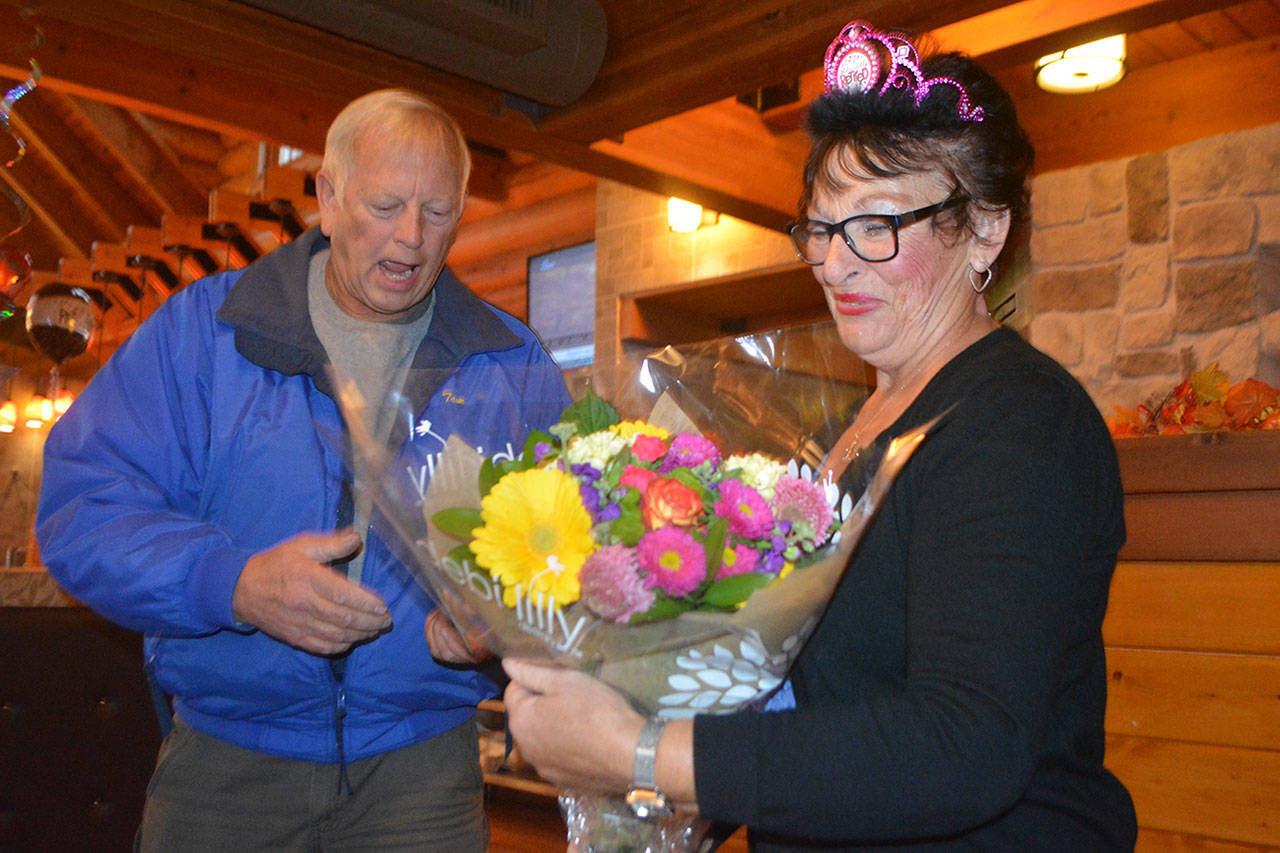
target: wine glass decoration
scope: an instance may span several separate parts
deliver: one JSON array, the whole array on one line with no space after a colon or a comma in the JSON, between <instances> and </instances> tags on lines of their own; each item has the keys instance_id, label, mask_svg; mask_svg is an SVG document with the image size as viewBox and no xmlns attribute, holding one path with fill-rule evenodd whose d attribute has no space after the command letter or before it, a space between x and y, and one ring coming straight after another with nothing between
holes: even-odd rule
<instances>
[{"instance_id":1,"label":"wine glass decoration","mask_svg":"<svg viewBox=\"0 0 1280 853\"><path fill-rule=\"evenodd\" d=\"M26 330L34 348L53 362L50 372L48 399L55 399L61 389L59 366L67 360L81 354L86 350L95 326L95 320L91 296L82 288L54 282L43 287L29 298L26 311Z\"/></svg>"}]
</instances>

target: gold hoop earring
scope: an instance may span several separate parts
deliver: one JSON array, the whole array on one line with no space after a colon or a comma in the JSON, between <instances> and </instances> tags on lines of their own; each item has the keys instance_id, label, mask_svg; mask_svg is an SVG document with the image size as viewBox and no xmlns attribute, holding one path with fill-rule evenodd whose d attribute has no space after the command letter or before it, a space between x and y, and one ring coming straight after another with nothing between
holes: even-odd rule
<instances>
[{"instance_id":1,"label":"gold hoop earring","mask_svg":"<svg viewBox=\"0 0 1280 853\"><path fill-rule=\"evenodd\" d=\"M988 288L992 281L993 277L993 273L990 267L981 272L971 266L968 272L968 278L973 289L976 294L981 294ZM985 277L980 285L975 277L975 273L980 275L985 273Z\"/></svg>"}]
</instances>

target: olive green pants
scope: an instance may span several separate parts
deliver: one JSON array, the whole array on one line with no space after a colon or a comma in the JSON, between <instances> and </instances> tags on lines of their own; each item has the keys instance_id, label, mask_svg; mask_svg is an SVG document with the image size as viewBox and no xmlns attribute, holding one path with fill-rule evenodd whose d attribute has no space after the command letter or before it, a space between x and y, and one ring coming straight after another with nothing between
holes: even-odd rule
<instances>
[{"instance_id":1,"label":"olive green pants","mask_svg":"<svg viewBox=\"0 0 1280 853\"><path fill-rule=\"evenodd\" d=\"M339 765L306 762L247 751L198 732L176 718L174 731L163 742L148 793L136 847L142 851L338 851L448 851L483 853L488 847L488 830L483 809L483 787L475 727L470 722L425 742L346 765L350 789L341 781Z\"/></svg>"}]
</instances>

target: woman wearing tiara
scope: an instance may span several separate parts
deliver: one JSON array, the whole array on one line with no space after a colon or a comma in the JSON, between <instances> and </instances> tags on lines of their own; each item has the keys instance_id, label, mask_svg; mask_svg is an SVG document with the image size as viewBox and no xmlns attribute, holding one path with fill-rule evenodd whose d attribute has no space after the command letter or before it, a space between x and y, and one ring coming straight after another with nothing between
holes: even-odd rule
<instances>
[{"instance_id":1,"label":"woman wearing tiara","mask_svg":"<svg viewBox=\"0 0 1280 853\"><path fill-rule=\"evenodd\" d=\"M1122 494L1113 446L1091 398L1062 368L991 319L983 297L1013 222L1025 216L1032 150L1007 93L968 57L948 53L919 60L914 45L857 21L843 30L826 55L826 94L812 105L807 123L814 145L805 169L802 217L788 228L800 259L812 266L844 345L877 370L877 388L831 451L825 465L852 494L893 437L938 416L943 419L906 467L861 541L823 619L790 673L793 702L775 701L765 710L663 723L643 720L612 690L581 674L509 659L508 724L524 755L553 783L678 803L712 820L749 827L754 850L858 849L1125 850L1135 845L1135 815L1126 789L1103 766L1106 675L1101 629L1116 554L1124 539Z\"/></svg>"}]
</instances>

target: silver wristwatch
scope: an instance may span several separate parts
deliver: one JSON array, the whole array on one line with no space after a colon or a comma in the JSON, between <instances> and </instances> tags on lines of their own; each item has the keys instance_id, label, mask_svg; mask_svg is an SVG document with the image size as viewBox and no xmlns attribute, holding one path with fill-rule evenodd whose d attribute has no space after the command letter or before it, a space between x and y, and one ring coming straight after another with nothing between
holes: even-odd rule
<instances>
[{"instance_id":1,"label":"silver wristwatch","mask_svg":"<svg viewBox=\"0 0 1280 853\"><path fill-rule=\"evenodd\" d=\"M644 725L638 738L634 760L633 783L626 795L626 801L637 818L644 819L669 816L673 814L672 809L667 805L665 796L657 789L655 777L656 752L666 721L650 718Z\"/></svg>"}]
</instances>

